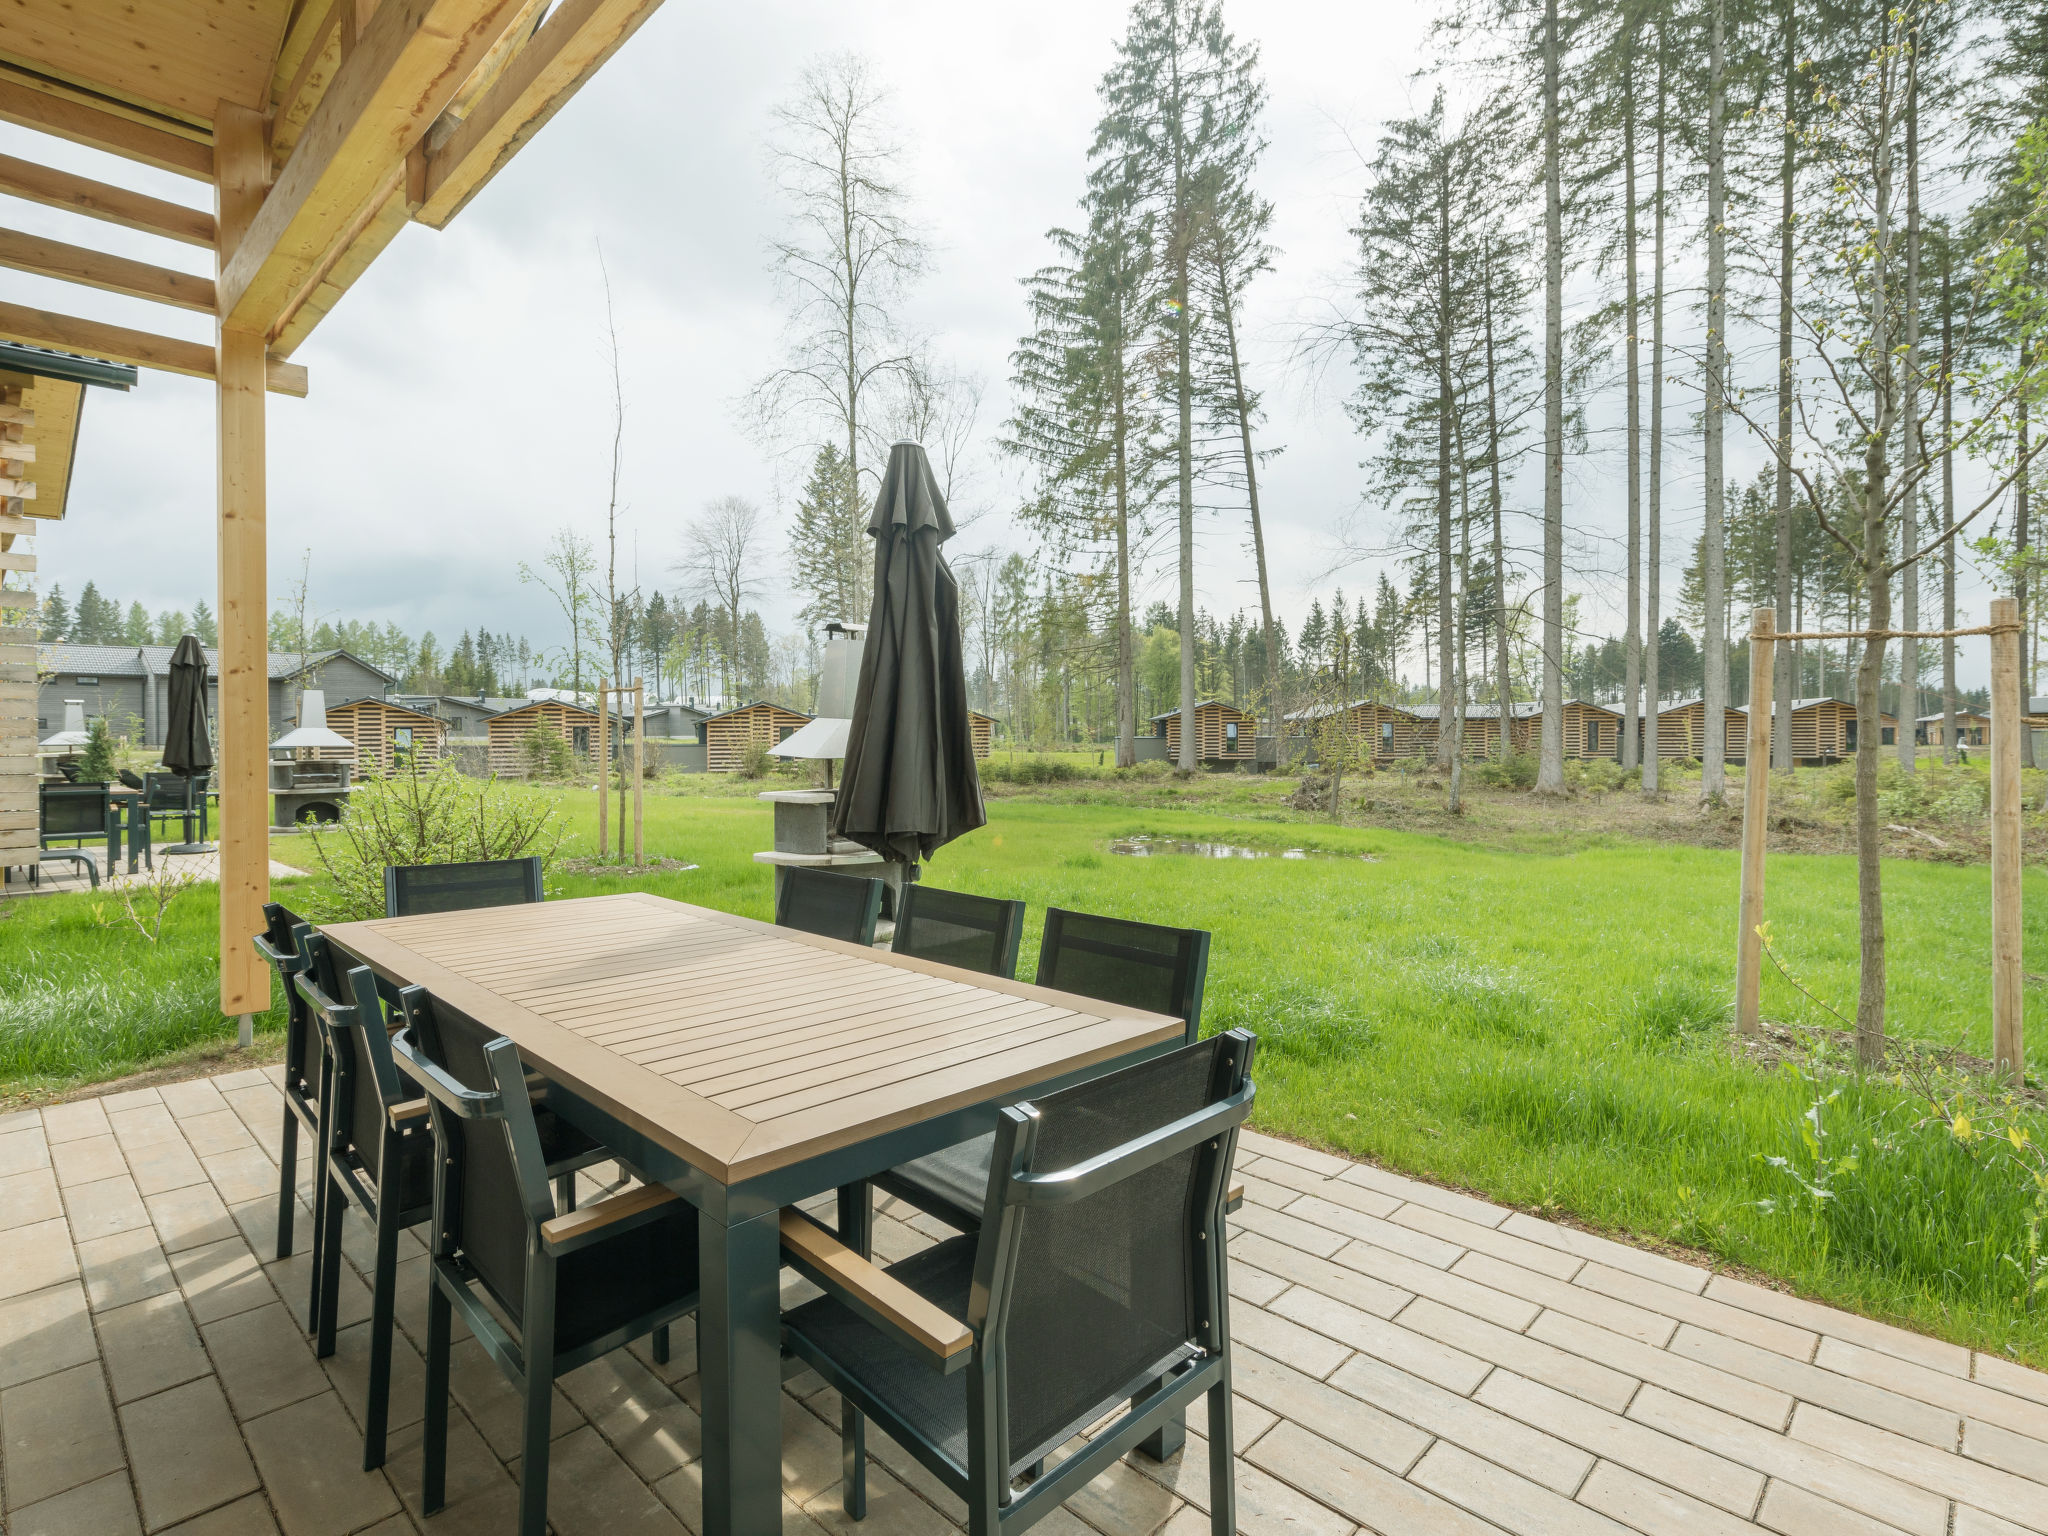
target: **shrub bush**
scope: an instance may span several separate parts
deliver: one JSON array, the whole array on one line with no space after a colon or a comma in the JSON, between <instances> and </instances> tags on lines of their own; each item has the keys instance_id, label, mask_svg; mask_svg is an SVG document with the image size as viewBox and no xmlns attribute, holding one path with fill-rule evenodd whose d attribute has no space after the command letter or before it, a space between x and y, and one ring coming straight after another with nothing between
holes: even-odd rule
<instances>
[{"instance_id":1,"label":"shrub bush","mask_svg":"<svg viewBox=\"0 0 2048 1536\"><path fill-rule=\"evenodd\" d=\"M575 758L569 742L551 725L543 723L527 734L520 744L522 761L529 778L549 782L567 780L575 771Z\"/></svg>"},{"instance_id":2,"label":"shrub bush","mask_svg":"<svg viewBox=\"0 0 2048 1536\"><path fill-rule=\"evenodd\" d=\"M105 718L94 718L88 726L88 742L78 760L77 779L79 783L107 783L115 778L117 768L114 741Z\"/></svg>"},{"instance_id":3,"label":"shrub bush","mask_svg":"<svg viewBox=\"0 0 2048 1536\"><path fill-rule=\"evenodd\" d=\"M767 777L778 761L769 753L769 744L759 739L748 742L742 752L738 772L741 779L758 780Z\"/></svg>"},{"instance_id":4,"label":"shrub bush","mask_svg":"<svg viewBox=\"0 0 2048 1536\"><path fill-rule=\"evenodd\" d=\"M1488 787L1508 789L1530 789L1536 784L1538 763L1535 753L1517 752L1504 758L1486 759L1472 766L1472 773L1477 782Z\"/></svg>"}]
</instances>

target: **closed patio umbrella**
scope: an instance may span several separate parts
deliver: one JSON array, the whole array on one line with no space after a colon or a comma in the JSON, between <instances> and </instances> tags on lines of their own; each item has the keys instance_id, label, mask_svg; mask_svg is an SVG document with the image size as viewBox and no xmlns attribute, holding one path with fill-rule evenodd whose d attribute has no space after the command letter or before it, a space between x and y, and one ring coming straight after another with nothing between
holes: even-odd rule
<instances>
[{"instance_id":1,"label":"closed patio umbrella","mask_svg":"<svg viewBox=\"0 0 2048 1536\"><path fill-rule=\"evenodd\" d=\"M200 641L188 633L178 643L168 667L168 692L165 741L162 756L163 769L188 780L186 837L190 837L191 778L208 772L214 764L205 706L206 663ZM163 850L168 853L210 852L210 845L187 843Z\"/></svg>"},{"instance_id":2,"label":"closed patio umbrella","mask_svg":"<svg viewBox=\"0 0 2048 1536\"><path fill-rule=\"evenodd\" d=\"M986 821L973 747L955 581L938 548L954 529L923 448L901 441L894 446L867 532L876 540L873 602L846 747L842 784L834 810L832 831L898 862L912 864Z\"/></svg>"}]
</instances>

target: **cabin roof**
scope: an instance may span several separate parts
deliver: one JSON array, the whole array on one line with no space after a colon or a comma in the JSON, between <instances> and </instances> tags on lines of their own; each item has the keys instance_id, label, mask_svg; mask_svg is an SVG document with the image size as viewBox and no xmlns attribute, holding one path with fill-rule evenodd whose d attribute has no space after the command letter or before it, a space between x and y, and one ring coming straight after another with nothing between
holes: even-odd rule
<instances>
[{"instance_id":1,"label":"cabin roof","mask_svg":"<svg viewBox=\"0 0 2048 1536\"><path fill-rule=\"evenodd\" d=\"M1197 710L1214 707L1231 710L1248 718L1253 718L1236 706L1221 700L1212 698L1197 701L1193 707ZM1178 717L1181 711L1176 708L1149 717L1148 724Z\"/></svg>"},{"instance_id":2,"label":"cabin roof","mask_svg":"<svg viewBox=\"0 0 2048 1536\"><path fill-rule=\"evenodd\" d=\"M46 673L136 677L165 675L175 648L171 646L86 645L65 643L45 643L38 646L38 668ZM392 682L393 676L341 647L305 653L303 669L299 652L268 653L268 675L271 680L285 680L343 657ZM209 678L218 678L218 651L205 646L204 653Z\"/></svg>"},{"instance_id":3,"label":"cabin roof","mask_svg":"<svg viewBox=\"0 0 2048 1536\"><path fill-rule=\"evenodd\" d=\"M814 718L803 711L792 709L775 701L758 699L706 717L706 723L727 718L758 708L766 707L780 710L807 720Z\"/></svg>"}]
</instances>

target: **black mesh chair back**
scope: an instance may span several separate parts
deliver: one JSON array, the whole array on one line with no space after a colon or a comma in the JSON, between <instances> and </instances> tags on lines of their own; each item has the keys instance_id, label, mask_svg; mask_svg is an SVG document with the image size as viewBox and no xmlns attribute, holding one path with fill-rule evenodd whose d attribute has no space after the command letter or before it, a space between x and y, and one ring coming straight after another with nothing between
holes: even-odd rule
<instances>
[{"instance_id":1,"label":"black mesh chair back","mask_svg":"<svg viewBox=\"0 0 2048 1536\"><path fill-rule=\"evenodd\" d=\"M111 806L110 791L105 784L40 785L40 820L42 837L46 841L59 838L77 840L107 837Z\"/></svg>"},{"instance_id":2,"label":"black mesh chair back","mask_svg":"<svg viewBox=\"0 0 2048 1536\"><path fill-rule=\"evenodd\" d=\"M130 769L120 767L117 771L117 777L124 787L133 790L146 791L146 781Z\"/></svg>"},{"instance_id":3,"label":"black mesh chair back","mask_svg":"<svg viewBox=\"0 0 2048 1536\"><path fill-rule=\"evenodd\" d=\"M307 1004L292 980L304 966L300 930L312 931L306 921L281 903L269 902L262 907L266 929L253 940L256 949L273 967L282 982L287 1012L287 1024L284 1066L288 1091L295 1087L317 1099L319 1051L308 1049Z\"/></svg>"},{"instance_id":4,"label":"black mesh chair back","mask_svg":"<svg viewBox=\"0 0 2048 1536\"><path fill-rule=\"evenodd\" d=\"M385 873L386 909L389 917L537 902L543 900L542 861L538 856L518 859L463 862L431 865L387 866Z\"/></svg>"},{"instance_id":5,"label":"black mesh chair back","mask_svg":"<svg viewBox=\"0 0 2048 1536\"><path fill-rule=\"evenodd\" d=\"M979 896L913 884L906 887L899 900L891 951L1009 979L1014 977L1025 912L1024 902Z\"/></svg>"},{"instance_id":6,"label":"black mesh chair back","mask_svg":"<svg viewBox=\"0 0 2048 1536\"><path fill-rule=\"evenodd\" d=\"M1188 1043L1197 1040L1211 937L1207 931L1169 927L1054 908L1047 911L1036 977L1037 984L1121 1005L1185 1019Z\"/></svg>"},{"instance_id":7,"label":"black mesh chair back","mask_svg":"<svg viewBox=\"0 0 2048 1536\"><path fill-rule=\"evenodd\" d=\"M147 808L154 815L166 815L182 813L190 807L196 807L207 791L208 775L201 772L188 778L174 773L161 771L149 773L146 777Z\"/></svg>"},{"instance_id":8,"label":"black mesh chair back","mask_svg":"<svg viewBox=\"0 0 2048 1536\"><path fill-rule=\"evenodd\" d=\"M884 885L879 879L844 875L825 870L796 866L783 869L777 893L775 924L871 947L882 904Z\"/></svg>"},{"instance_id":9,"label":"black mesh chair back","mask_svg":"<svg viewBox=\"0 0 2048 1536\"><path fill-rule=\"evenodd\" d=\"M390 1111L418 1096L400 1077L390 1046L382 1005L368 969L361 968L340 978L332 949L324 934L308 933L305 946L307 963L296 982L315 1025L324 1031L328 1046L326 1064L333 1077L328 1086L327 1155L359 1167L364 1186L374 1188L389 1150ZM403 1204L410 1207L423 1203L424 1181L415 1180Z\"/></svg>"}]
</instances>

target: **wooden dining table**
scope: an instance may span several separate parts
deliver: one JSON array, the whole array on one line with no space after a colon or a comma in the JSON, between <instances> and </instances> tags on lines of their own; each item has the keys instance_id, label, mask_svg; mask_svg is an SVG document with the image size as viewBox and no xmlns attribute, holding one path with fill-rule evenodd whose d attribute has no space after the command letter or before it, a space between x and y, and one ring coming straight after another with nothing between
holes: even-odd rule
<instances>
[{"instance_id":1,"label":"wooden dining table","mask_svg":"<svg viewBox=\"0 0 2048 1536\"><path fill-rule=\"evenodd\" d=\"M780 1209L837 1190L842 1224L865 1221L866 1178L991 1129L999 1107L1171 1050L1185 1039L1181 1020L816 936L644 893L621 894L322 926L331 943L374 971L387 990L412 984L513 1041L526 1064L549 1079L548 1104L649 1179L670 1187L699 1210L704 1536L780 1536Z\"/></svg>"}]
</instances>

